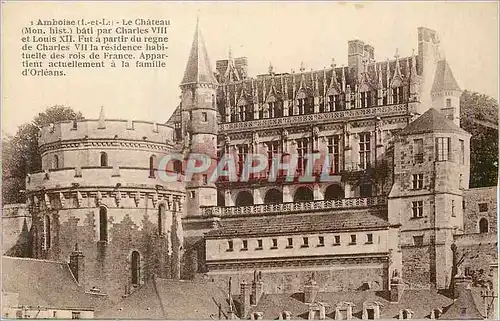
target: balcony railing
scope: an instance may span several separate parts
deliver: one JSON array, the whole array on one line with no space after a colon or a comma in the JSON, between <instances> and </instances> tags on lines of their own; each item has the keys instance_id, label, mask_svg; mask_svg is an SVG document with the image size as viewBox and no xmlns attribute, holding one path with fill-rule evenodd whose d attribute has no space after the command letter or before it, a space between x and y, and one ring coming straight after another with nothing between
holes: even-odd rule
<instances>
[{"instance_id":1,"label":"balcony railing","mask_svg":"<svg viewBox=\"0 0 500 321\"><path fill-rule=\"evenodd\" d=\"M374 196L376 197L356 198L349 198L330 200L319 200L304 202L296 202L272 204L262 204L246 206L214 207L205 207L201 209L202 215L211 216L228 216L251 215L255 215L273 213L286 213L312 211L318 211L334 209L363 208L380 205L387 205L387 196Z\"/></svg>"},{"instance_id":2,"label":"balcony railing","mask_svg":"<svg viewBox=\"0 0 500 321\"><path fill-rule=\"evenodd\" d=\"M381 116L389 116L404 115L411 111L415 111L416 107L410 103L408 107L406 103L402 104L369 107L367 108L359 108L347 110L301 115L295 115L286 117L262 119L240 122L224 123L219 125L219 132L225 132L247 130L255 128L279 127L296 125L304 123L318 123L327 121L356 119L368 117Z\"/></svg>"}]
</instances>

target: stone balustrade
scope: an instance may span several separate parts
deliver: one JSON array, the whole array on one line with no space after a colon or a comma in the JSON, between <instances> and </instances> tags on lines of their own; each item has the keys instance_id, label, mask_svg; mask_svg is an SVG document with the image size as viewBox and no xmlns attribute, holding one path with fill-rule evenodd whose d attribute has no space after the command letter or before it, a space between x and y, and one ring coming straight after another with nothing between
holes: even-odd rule
<instances>
[{"instance_id":1,"label":"stone balustrade","mask_svg":"<svg viewBox=\"0 0 500 321\"><path fill-rule=\"evenodd\" d=\"M366 108L360 108L347 110L322 113L318 113L303 115L297 115L285 117L263 119L240 122L224 123L219 125L219 132L228 132L266 128L292 126L302 124L307 124L322 123L332 121L344 121L367 118L368 117L379 117L403 115L416 111L416 108L414 104L410 103L411 104L400 104L370 107Z\"/></svg>"},{"instance_id":2,"label":"stone balustrade","mask_svg":"<svg viewBox=\"0 0 500 321\"><path fill-rule=\"evenodd\" d=\"M349 198L329 200L319 200L304 202L296 202L272 204L262 204L246 206L216 207L203 207L201 210L201 214L205 216L231 216L252 215L256 215L274 213L290 213L295 212L318 211L333 209L364 208L380 205L387 205L387 196L374 196L376 197L356 198Z\"/></svg>"}]
</instances>

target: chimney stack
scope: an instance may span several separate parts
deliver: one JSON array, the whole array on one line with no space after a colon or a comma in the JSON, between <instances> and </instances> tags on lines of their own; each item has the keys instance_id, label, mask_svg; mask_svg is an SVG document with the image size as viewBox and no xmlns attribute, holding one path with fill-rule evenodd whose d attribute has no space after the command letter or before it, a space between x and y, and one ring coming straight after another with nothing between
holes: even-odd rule
<instances>
[{"instance_id":1,"label":"chimney stack","mask_svg":"<svg viewBox=\"0 0 500 321\"><path fill-rule=\"evenodd\" d=\"M315 279L315 274L313 271L311 278L304 286L304 302L307 303L314 303L315 300L319 289L319 287L314 279Z\"/></svg>"},{"instance_id":2,"label":"chimney stack","mask_svg":"<svg viewBox=\"0 0 500 321\"><path fill-rule=\"evenodd\" d=\"M250 285L246 281L242 281L240 284L240 290L241 314L240 318L242 319L246 318L250 307L250 299L251 295L250 290Z\"/></svg>"},{"instance_id":3,"label":"chimney stack","mask_svg":"<svg viewBox=\"0 0 500 321\"><path fill-rule=\"evenodd\" d=\"M402 280L399 276L399 274L397 270L395 270L392 277L390 287L390 302L399 302L402 296L406 286L405 285Z\"/></svg>"},{"instance_id":4,"label":"chimney stack","mask_svg":"<svg viewBox=\"0 0 500 321\"><path fill-rule=\"evenodd\" d=\"M73 274L79 285L85 288L84 266L84 257L83 252L78 249L78 245L76 242L75 246L75 250L70 253L70 258L69 265L70 269Z\"/></svg>"},{"instance_id":5,"label":"chimney stack","mask_svg":"<svg viewBox=\"0 0 500 321\"><path fill-rule=\"evenodd\" d=\"M472 278L468 276L465 276L460 269L454 279L453 288L453 296L455 299L460 297L466 290L471 288L472 282Z\"/></svg>"},{"instance_id":6,"label":"chimney stack","mask_svg":"<svg viewBox=\"0 0 500 321\"><path fill-rule=\"evenodd\" d=\"M252 288L251 305L255 306L256 305L257 305L263 292L263 283L261 279L261 272L257 272L255 269L254 274L254 278L252 284Z\"/></svg>"}]
</instances>

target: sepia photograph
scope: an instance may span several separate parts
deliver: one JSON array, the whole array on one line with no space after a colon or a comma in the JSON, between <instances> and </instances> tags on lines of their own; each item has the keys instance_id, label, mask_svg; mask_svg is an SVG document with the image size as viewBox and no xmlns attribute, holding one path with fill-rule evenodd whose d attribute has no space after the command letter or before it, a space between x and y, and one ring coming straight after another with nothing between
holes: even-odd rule
<instances>
[{"instance_id":1,"label":"sepia photograph","mask_svg":"<svg viewBox=\"0 0 500 321\"><path fill-rule=\"evenodd\" d=\"M1 319L209 320L329 320L386 319L500 320L498 272L498 162L499 22L497 1L323 1L235 2L150 1L2 1L1 6L2 177L1 272Z\"/></svg>"}]
</instances>

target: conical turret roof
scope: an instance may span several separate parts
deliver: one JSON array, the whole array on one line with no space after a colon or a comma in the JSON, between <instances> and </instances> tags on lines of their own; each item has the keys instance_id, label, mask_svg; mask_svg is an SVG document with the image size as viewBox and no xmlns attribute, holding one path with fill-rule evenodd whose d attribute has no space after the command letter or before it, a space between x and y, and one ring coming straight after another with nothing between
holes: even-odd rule
<instances>
[{"instance_id":1,"label":"conical turret roof","mask_svg":"<svg viewBox=\"0 0 500 321\"><path fill-rule=\"evenodd\" d=\"M197 20L196 28L193 41L191 50L181 85L193 83L203 83L216 84L217 82L212 71L206 48L199 25L199 23Z\"/></svg>"},{"instance_id":2,"label":"conical turret roof","mask_svg":"<svg viewBox=\"0 0 500 321\"><path fill-rule=\"evenodd\" d=\"M445 59L440 59L437 63L436 69L433 86L431 90L432 93L436 92L445 91L461 91L461 90L447 62Z\"/></svg>"}]
</instances>

